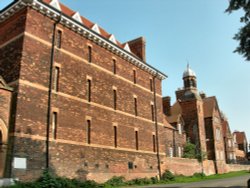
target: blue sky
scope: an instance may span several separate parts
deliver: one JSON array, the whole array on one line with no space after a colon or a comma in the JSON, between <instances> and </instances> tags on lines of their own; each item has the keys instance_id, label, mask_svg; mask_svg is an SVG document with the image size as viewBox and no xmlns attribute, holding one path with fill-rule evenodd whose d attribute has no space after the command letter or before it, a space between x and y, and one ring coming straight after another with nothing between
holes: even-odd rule
<instances>
[{"instance_id":1,"label":"blue sky","mask_svg":"<svg viewBox=\"0 0 250 188\"><path fill-rule=\"evenodd\" d=\"M232 52L238 44L232 38L241 25L238 21L242 11L229 15L223 11L228 7L228 0L128 0L124 1L110 0L93 0L89 1L85 0L60 0L65 4L85 17L96 23L114 35L121 43L142 36L146 37L146 50L147 62L168 75L168 79L164 80L162 85L163 96L169 95L172 99L172 104L175 100L175 90L183 86L182 79L182 74L187 65L187 61L189 61L191 68L196 72L198 85L198 89L205 92L209 96L216 96L221 110L225 113L229 120L231 131L237 130L246 132L250 139L250 62L245 62L241 56ZM0 0L0 8L1 8L11 0Z\"/></svg>"}]
</instances>

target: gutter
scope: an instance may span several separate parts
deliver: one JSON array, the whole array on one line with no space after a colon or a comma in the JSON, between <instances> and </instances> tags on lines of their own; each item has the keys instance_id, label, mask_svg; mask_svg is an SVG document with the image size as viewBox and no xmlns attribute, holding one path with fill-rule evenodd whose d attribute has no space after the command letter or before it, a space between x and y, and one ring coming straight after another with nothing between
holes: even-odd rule
<instances>
[{"instance_id":1,"label":"gutter","mask_svg":"<svg viewBox=\"0 0 250 188\"><path fill-rule=\"evenodd\" d=\"M59 24L61 20L61 16L60 14L58 20L55 21L53 25L52 45L51 49L50 60L49 78L49 84L48 97L47 120L46 138L46 168L48 171L49 167L49 142L50 136L51 112L51 108L52 90L52 86L53 72L54 60L55 42L55 38L56 28L57 24Z\"/></svg>"},{"instance_id":2,"label":"gutter","mask_svg":"<svg viewBox=\"0 0 250 188\"><path fill-rule=\"evenodd\" d=\"M157 77L157 73L156 73L153 78L153 87L154 103L154 112L155 124L156 140L156 148L157 164L158 164L157 166L160 180L161 178L162 180L161 167L161 163L159 151L159 133L158 128L157 113L156 97L156 91L155 78Z\"/></svg>"}]
</instances>

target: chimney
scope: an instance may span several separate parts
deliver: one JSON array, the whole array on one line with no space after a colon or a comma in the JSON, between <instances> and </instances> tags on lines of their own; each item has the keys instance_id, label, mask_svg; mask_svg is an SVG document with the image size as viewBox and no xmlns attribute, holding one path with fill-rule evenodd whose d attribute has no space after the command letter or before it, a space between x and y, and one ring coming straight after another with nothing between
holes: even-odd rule
<instances>
[{"instance_id":1,"label":"chimney","mask_svg":"<svg viewBox=\"0 0 250 188\"><path fill-rule=\"evenodd\" d=\"M143 61L146 62L145 47L146 42L144 37L140 37L138 38L127 42L129 45L131 52L133 53Z\"/></svg>"},{"instance_id":2,"label":"chimney","mask_svg":"<svg viewBox=\"0 0 250 188\"><path fill-rule=\"evenodd\" d=\"M163 97L162 101L163 99L163 111L165 115L170 116L171 114L171 98L168 96L164 97Z\"/></svg>"},{"instance_id":3,"label":"chimney","mask_svg":"<svg viewBox=\"0 0 250 188\"><path fill-rule=\"evenodd\" d=\"M202 99L206 98L206 94L205 93L201 91L200 94L200 95Z\"/></svg>"}]
</instances>

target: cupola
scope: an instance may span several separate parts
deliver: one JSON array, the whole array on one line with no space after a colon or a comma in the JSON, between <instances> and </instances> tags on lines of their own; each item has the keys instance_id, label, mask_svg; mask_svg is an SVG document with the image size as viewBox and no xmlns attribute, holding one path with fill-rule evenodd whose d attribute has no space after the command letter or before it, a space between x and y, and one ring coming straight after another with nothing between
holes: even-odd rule
<instances>
[{"instance_id":1,"label":"cupola","mask_svg":"<svg viewBox=\"0 0 250 188\"><path fill-rule=\"evenodd\" d=\"M196 89L197 85L196 79L196 75L194 71L190 68L189 64L188 64L186 69L183 73L184 88L187 89Z\"/></svg>"}]
</instances>

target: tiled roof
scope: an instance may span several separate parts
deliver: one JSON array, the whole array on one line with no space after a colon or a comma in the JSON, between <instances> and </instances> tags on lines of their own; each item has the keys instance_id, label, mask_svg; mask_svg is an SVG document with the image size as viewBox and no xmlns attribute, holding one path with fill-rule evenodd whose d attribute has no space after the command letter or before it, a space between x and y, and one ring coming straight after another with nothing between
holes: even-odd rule
<instances>
[{"instance_id":1,"label":"tiled roof","mask_svg":"<svg viewBox=\"0 0 250 188\"><path fill-rule=\"evenodd\" d=\"M166 117L168 122L170 123L174 123L177 122L182 113L181 108L181 107L178 101L174 103L172 107L171 105L171 115Z\"/></svg>"},{"instance_id":2,"label":"tiled roof","mask_svg":"<svg viewBox=\"0 0 250 188\"><path fill-rule=\"evenodd\" d=\"M216 99L213 95L213 97L208 97L203 99L203 104L204 114L204 118L211 117L213 116L213 113L216 106Z\"/></svg>"},{"instance_id":3,"label":"tiled roof","mask_svg":"<svg viewBox=\"0 0 250 188\"><path fill-rule=\"evenodd\" d=\"M166 117L166 115L163 119L163 121L164 127L172 129L175 129L168 121Z\"/></svg>"},{"instance_id":4,"label":"tiled roof","mask_svg":"<svg viewBox=\"0 0 250 188\"><path fill-rule=\"evenodd\" d=\"M72 17L76 12L72 10L68 7L61 3L60 4L59 2L62 13L70 17ZM96 24L92 22L86 18L82 16L81 17L81 18L83 25L89 29L93 29L91 28ZM112 34L109 33L102 28L98 25L100 33L100 35L108 40L109 40L109 39ZM116 46L117 44L120 48L124 48L126 44L126 43L123 44L116 40ZM45 3L49 5L50 4L52 0L41 0ZM134 52L133 55L135 55Z\"/></svg>"},{"instance_id":5,"label":"tiled roof","mask_svg":"<svg viewBox=\"0 0 250 188\"><path fill-rule=\"evenodd\" d=\"M222 125L223 135L225 138L227 134L231 134L230 128L228 122L229 121L224 121L226 120L222 121Z\"/></svg>"},{"instance_id":6,"label":"tiled roof","mask_svg":"<svg viewBox=\"0 0 250 188\"><path fill-rule=\"evenodd\" d=\"M241 132L235 131L234 133L236 136L236 140L237 144L243 144L245 139L246 140L247 140L246 137L245 132Z\"/></svg>"}]
</instances>

